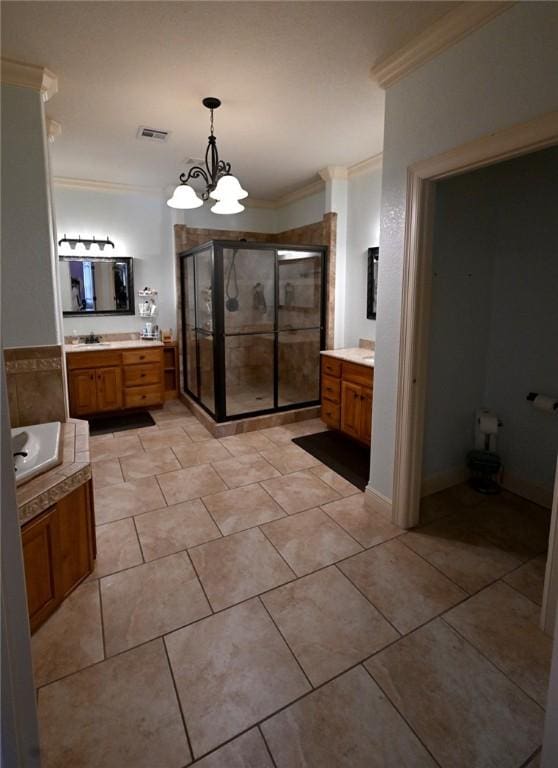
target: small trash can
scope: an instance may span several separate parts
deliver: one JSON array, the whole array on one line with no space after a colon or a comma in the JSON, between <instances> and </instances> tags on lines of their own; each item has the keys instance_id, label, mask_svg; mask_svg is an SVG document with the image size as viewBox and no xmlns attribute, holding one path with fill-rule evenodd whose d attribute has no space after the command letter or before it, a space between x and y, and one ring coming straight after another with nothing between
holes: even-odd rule
<instances>
[{"instance_id":1,"label":"small trash can","mask_svg":"<svg viewBox=\"0 0 558 768\"><path fill-rule=\"evenodd\" d=\"M484 494L496 494L500 492L500 487L495 478L496 478L502 466L500 458L497 454L492 452L479 450L472 450L467 455L467 465L471 473L469 484L477 491Z\"/></svg>"}]
</instances>

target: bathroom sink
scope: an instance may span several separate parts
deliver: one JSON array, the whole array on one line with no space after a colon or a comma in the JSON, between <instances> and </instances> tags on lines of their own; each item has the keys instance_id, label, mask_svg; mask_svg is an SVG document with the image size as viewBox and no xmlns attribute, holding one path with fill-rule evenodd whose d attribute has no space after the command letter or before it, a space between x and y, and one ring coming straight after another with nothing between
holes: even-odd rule
<instances>
[{"instance_id":1,"label":"bathroom sink","mask_svg":"<svg viewBox=\"0 0 558 768\"><path fill-rule=\"evenodd\" d=\"M14 467L17 485L59 464L59 446L61 431L61 422L51 422L49 423L33 425L11 429L12 445L12 451L14 458Z\"/></svg>"}]
</instances>

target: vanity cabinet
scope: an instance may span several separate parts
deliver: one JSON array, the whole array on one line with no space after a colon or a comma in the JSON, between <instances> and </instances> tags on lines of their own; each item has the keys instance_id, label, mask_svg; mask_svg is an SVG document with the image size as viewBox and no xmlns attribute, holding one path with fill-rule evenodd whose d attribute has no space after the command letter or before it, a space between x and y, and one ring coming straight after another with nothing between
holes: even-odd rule
<instances>
[{"instance_id":1,"label":"vanity cabinet","mask_svg":"<svg viewBox=\"0 0 558 768\"><path fill-rule=\"evenodd\" d=\"M95 369L96 368L74 371L70 375L70 390L71 416L78 416L90 413L119 410L122 406L122 382L121 371L119 367L114 366Z\"/></svg>"},{"instance_id":2,"label":"vanity cabinet","mask_svg":"<svg viewBox=\"0 0 558 768\"><path fill-rule=\"evenodd\" d=\"M321 418L331 429L336 429L361 442L369 445L371 441L371 430L373 383L373 368L368 366L322 355L321 398L322 396Z\"/></svg>"},{"instance_id":3,"label":"vanity cabinet","mask_svg":"<svg viewBox=\"0 0 558 768\"><path fill-rule=\"evenodd\" d=\"M89 480L22 527L22 544L30 627L32 633L50 616L68 594L92 572L96 554L93 501L91 482Z\"/></svg>"},{"instance_id":4,"label":"vanity cabinet","mask_svg":"<svg viewBox=\"0 0 558 768\"><path fill-rule=\"evenodd\" d=\"M69 352L66 357L68 372L70 400L70 415L76 417L133 408L152 407L162 404L164 398L163 347L147 348L138 347L133 349L86 352Z\"/></svg>"}]
</instances>

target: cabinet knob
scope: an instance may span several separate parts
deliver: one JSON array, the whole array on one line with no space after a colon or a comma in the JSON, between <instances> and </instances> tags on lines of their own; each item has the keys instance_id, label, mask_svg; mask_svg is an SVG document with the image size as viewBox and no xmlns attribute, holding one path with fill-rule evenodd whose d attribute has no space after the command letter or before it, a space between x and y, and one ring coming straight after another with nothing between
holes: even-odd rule
<instances>
[{"instance_id":1,"label":"cabinet knob","mask_svg":"<svg viewBox=\"0 0 558 768\"><path fill-rule=\"evenodd\" d=\"M141 376L141 378L145 378L146 374L144 373L142 373Z\"/></svg>"}]
</instances>

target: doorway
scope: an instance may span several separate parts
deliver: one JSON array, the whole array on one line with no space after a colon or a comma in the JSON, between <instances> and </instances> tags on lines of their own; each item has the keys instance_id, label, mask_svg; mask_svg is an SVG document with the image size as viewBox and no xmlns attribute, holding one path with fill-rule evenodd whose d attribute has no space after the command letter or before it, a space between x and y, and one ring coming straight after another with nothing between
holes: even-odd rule
<instances>
[{"instance_id":1,"label":"doorway","mask_svg":"<svg viewBox=\"0 0 558 768\"><path fill-rule=\"evenodd\" d=\"M432 261L436 188L436 182L473 170L558 145L558 113L551 113L538 119L483 138L411 167L408 172L407 223L406 235L398 397L393 504L393 519L399 525L406 528L418 525L423 471L424 434L428 371L428 346L430 329L433 282L432 277Z\"/></svg>"}]
</instances>

